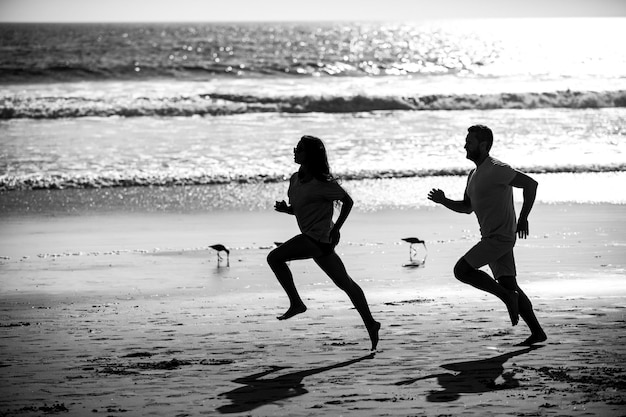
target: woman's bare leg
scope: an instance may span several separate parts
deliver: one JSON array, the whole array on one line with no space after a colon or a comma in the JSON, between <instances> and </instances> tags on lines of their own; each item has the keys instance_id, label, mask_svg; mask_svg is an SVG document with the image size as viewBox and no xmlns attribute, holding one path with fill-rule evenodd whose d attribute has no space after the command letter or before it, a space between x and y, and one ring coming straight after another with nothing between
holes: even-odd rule
<instances>
[{"instance_id":1,"label":"woman's bare leg","mask_svg":"<svg viewBox=\"0 0 626 417\"><path fill-rule=\"evenodd\" d=\"M341 259L335 252L319 257L314 258L315 261L339 288L346 292L355 307L361 316L366 327L372 344L371 350L375 350L378 344L379 336L380 323L374 320L372 316L364 293L359 285L350 278Z\"/></svg>"},{"instance_id":2,"label":"woman's bare leg","mask_svg":"<svg viewBox=\"0 0 626 417\"><path fill-rule=\"evenodd\" d=\"M321 255L321 249L314 244L310 239L303 235L298 235L282 244L268 254L267 261L275 275L289 297L290 305L289 309L282 315L277 317L280 320L284 320L306 311L306 306L302 300L295 286L292 273L286 263L292 260L309 259Z\"/></svg>"}]
</instances>

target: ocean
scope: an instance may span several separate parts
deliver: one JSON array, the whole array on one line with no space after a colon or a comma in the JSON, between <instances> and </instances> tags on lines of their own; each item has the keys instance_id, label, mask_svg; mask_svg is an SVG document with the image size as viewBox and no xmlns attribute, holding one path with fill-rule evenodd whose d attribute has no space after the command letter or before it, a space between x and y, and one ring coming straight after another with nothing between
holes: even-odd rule
<instances>
[{"instance_id":1,"label":"ocean","mask_svg":"<svg viewBox=\"0 0 626 417\"><path fill-rule=\"evenodd\" d=\"M537 197L542 202L581 202L626 204L626 51L622 44L626 36L626 18L589 18L581 19L503 19L404 23L318 23L54 24L0 24L0 213L81 213L93 210L161 210L170 211L267 209L285 195L287 177L296 169L291 151L303 134L320 136L327 145L332 170L357 197L357 207L365 210L428 205L425 194L431 186L445 186L460 194L471 163L464 158L463 145L467 127L479 123L489 125L495 134L494 156L537 177L549 187Z\"/></svg>"}]
</instances>

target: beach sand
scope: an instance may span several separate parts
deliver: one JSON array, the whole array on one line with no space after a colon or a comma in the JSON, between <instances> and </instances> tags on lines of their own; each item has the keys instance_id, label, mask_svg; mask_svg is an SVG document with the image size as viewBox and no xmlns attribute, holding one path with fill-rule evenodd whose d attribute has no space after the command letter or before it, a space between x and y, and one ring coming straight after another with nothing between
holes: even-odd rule
<instances>
[{"instance_id":1,"label":"beach sand","mask_svg":"<svg viewBox=\"0 0 626 417\"><path fill-rule=\"evenodd\" d=\"M263 416L418 416L423 415L626 416L626 209L624 205L537 204L531 214L529 239L518 241L516 252L520 284L530 297L549 340L530 349L514 346L529 335L524 323L511 327L503 303L453 279L453 263L479 238L475 217L455 214L441 208L354 212L342 230L342 242L338 249L351 275L363 287L375 318L382 323L379 350L370 355L366 330L346 296L332 285L311 260L290 263L308 311L287 321L275 320L287 307L287 298L264 261L273 244L297 233L293 219L273 212L149 213L111 213L68 216L14 215L0 218L0 415L39 415L184 416L229 414ZM426 264L419 268L403 267L409 260L409 245L399 239L413 235L427 241ZM207 246L219 242L232 248L228 266Z\"/></svg>"}]
</instances>

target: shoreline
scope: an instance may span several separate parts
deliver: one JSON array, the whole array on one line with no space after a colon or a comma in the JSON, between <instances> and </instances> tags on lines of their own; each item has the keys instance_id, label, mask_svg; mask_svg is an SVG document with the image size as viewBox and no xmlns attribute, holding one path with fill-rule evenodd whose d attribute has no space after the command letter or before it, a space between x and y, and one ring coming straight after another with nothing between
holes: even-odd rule
<instances>
[{"instance_id":1,"label":"shoreline","mask_svg":"<svg viewBox=\"0 0 626 417\"><path fill-rule=\"evenodd\" d=\"M0 223L17 219L35 218L149 214L203 214L214 212L221 215L227 212L265 212L273 210L274 201L286 198L288 181L275 182L257 182L199 185L113 187L109 188L78 188L0 191ZM442 188L451 196L462 196L467 179L465 175L341 180L342 185L352 196L355 201L355 212L365 212L395 210L411 210L434 207L434 203L429 202L426 197L431 188ZM567 204L626 205L626 190L622 185L626 180L626 171L605 171L601 172L572 172L531 174L540 184L536 204ZM513 190L516 203L522 202L520 190Z\"/></svg>"}]
</instances>

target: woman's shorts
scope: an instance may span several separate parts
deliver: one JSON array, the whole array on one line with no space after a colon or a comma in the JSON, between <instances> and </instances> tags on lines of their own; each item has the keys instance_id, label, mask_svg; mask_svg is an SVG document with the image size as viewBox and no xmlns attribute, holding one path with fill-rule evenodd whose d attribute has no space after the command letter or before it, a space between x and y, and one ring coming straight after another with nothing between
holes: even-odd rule
<instances>
[{"instance_id":1,"label":"woman's shorts","mask_svg":"<svg viewBox=\"0 0 626 417\"><path fill-rule=\"evenodd\" d=\"M334 250L335 246L330 243L325 243L318 241L311 237L305 234L304 236L305 236L313 243L322 251L323 256L328 255L334 252Z\"/></svg>"}]
</instances>

